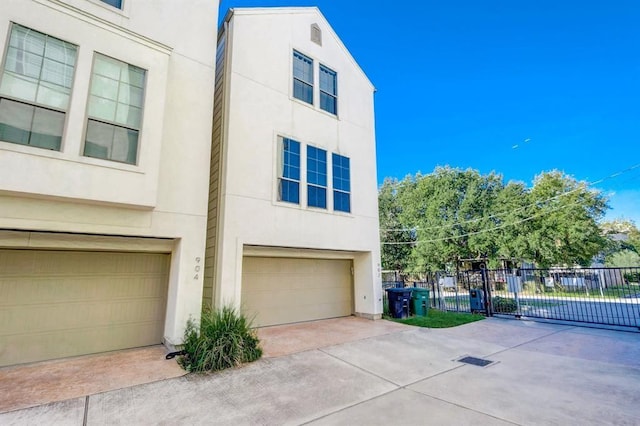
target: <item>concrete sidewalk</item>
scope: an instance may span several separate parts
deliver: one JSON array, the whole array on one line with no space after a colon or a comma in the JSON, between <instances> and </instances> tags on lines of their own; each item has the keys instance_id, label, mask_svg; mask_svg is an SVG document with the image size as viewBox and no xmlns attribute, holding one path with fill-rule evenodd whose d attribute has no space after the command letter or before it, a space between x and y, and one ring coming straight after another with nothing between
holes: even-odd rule
<instances>
[{"instance_id":1,"label":"concrete sidewalk","mask_svg":"<svg viewBox=\"0 0 640 426\"><path fill-rule=\"evenodd\" d=\"M0 415L0 424L168 424L324 424L328 425L439 424L640 424L640 334L492 318L456 328L438 330L413 328L275 358L266 358L242 368L211 375L192 375L8 413ZM456 361L465 355L489 359L495 362L485 368Z\"/></svg>"}]
</instances>

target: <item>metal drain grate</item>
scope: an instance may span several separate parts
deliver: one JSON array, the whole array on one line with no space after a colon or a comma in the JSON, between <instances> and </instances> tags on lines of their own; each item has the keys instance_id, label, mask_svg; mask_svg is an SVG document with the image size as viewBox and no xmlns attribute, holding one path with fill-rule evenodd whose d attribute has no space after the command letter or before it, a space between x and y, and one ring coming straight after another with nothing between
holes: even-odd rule
<instances>
[{"instance_id":1,"label":"metal drain grate","mask_svg":"<svg viewBox=\"0 0 640 426\"><path fill-rule=\"evenodd\" d=\"M458 363L459 362L465 363L477 366L484 367L493 363L494 361L468 356L458 359Z\"/></svg>"}]
</instances>

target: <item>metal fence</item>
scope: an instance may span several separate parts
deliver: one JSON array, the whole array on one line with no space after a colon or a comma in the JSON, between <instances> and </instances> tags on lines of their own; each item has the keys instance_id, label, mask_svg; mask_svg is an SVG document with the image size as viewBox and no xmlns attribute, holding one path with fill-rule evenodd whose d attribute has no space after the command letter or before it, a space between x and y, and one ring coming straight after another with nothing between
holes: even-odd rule
<instances>
[{"instance_id":1,"label":"metal fence","mask_svg":"<svg viewBox=\"0 0 640 426\"><path fill-rule=\"evenodd\" d=\"M461 271L457 273L434 272L411 277L394 276L400 279L383 281L383 288L394 287L415 286L430 289L430 307L452 311L481 311L488 315L503 315L632 327L640 328L640 268L552 268L548 269L506 269Z\"/></svg>"}]
</instances>

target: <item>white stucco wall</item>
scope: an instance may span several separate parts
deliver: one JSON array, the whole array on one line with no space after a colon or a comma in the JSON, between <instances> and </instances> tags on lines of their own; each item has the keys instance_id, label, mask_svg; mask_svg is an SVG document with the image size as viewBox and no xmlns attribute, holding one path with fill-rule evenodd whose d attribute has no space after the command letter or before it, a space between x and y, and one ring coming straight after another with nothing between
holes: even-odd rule
<instances>
[{"instance_id":1,"label":"white stucco wall","mask_svg":"<svg viewBox=\"0 0 640 426\"><path fill-rule=\"evenodd\" d=\"M46 150L0 141L0 229L165 238L174 240L165 331L165 338L172 343L179 342L188 317L199 317L202 293L202 273L206 233L206 224L218 4L218 0L197 0L186 2L170 0L139 1L125 0L122 12L97 0L3 0L0 16L0 44L4 55L11 21L77 45L78 52L71 98L60 152ZM82 156L88 95L94 51L147 70L143 119L139 142L138 165L130 165ZM118 250L127 250L126 240L118 245ZM5 247L18 245L4 241Z\"/></svg>"},{"instance_id":2,"label":"white stucco wall","mask_svg":"<svg viewBox=\"0 0 640 426\"><path fill-rule=\"evenodd\" d=\"M216 304L233 303L240 304L242 257L246 246L303 248L326 251L328 257L339 254L354 259L355 313L375 316L381 313L379 240L373 96L374 88L316 8L275 8L271 9L236 9L229 23L229 61L226 68L228 101L225 109L226 123L223 158L220 229L216 270ZM278 136L289 137L301 143L301 165L300 206L279 202L277 198ZM327 210L308 208L306 200L306 144L327 150L328 169ZM351 187L351 212L347 214L332 210L331 152L350 157ZM294 49L315 60L315 107L293 98L292 56ZM338 117L319 109L319 93L318 62L338 72ZM322 29L322 47L310 40L310 28L315 22Z\"/></svg>"}]
</instances>

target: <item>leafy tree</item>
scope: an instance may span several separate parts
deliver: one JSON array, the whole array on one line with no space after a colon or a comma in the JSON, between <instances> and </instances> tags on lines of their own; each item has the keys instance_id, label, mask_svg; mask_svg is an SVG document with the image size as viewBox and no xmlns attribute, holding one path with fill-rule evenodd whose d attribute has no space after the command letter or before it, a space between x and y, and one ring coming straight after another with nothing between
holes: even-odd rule
<instances>
[{"instance_id":1,"label":"leafy tree","mask_svg":"<svg viewBox=\"0 0 640 426\"><path fill-rule=\"evenodd\" d=\"M634 251L630 250L624 250L614 253L607 257L605 261L605 265L609 267L617 267L621 268L628 267L640 267L640 255Z\"/></svg>"},{"instance_id":2,"label":"leafy tree","mask_svg":"<svg viewBox=\"0 0 640 426\"><path fill-rule=\"evenodd\" d=\"M482 177L477 171L469 169L464 171L447 167L437 167L432 174L408 177L402 182L404 189L398 199L402 206L401 222L416 225L418 242L413 249L410 266L412 270L444 269L446 265L461 258L481 258L493 256L497 249L495 239L481 231L496 226L488 214L502 186L502 178L494 173Z\"/></svg>"},{"instance_id":3,"label":"leafy tree","mask_svg":"<svg viewBox=\"0 0 640 426\"><path fill-rule=\"evenodd\" d=\"M529 193L532 205L531 214L532 218L529 238L531 257L540 266L561 265L571 266L577 264L585 266L590 264L592 258L606 246L606 240L602 235L598 224L608 207L604 196L598 191L589 189L585 182L579 182L572 177L558 171L550 171L536 176L533 187Z\"/></svg>"},{"instance_id":4,"label":"leafy tree","mask_svg":"<svg viewBox=\"0 0 640 426\"><path fill-rule=\"evenodd\" d=\"M381 240L386 243L401 242L416 242L412 244L385 244L382 249L383 265L386 269L417 271L441 270L460 259L485 259L495 262L501 258L535 261L539 266L589 264L593 256L604 249L606 241L598 225L607 207L606 200L600 192L588 188L587 184L557 171L543 173L536 177L532 189L518 182L503 183L502 176L494 173L483 175L472 169L463 170L438 166L431 174L408 176L401 181L387 179L380 189L379 200L380 208Z\"/></svg>"},{"instance_id":5,"label":"leafy tree","mask_svg":"<svg viewBox=\"0 0 640 426\"><path fill-rule=\"evenodd\" d=\"M392 270L405 271L412 251L412 245L407 243L415 240L415 233L405 228L400 219L400 215L402 212L402 204L397 200L400 187L400 183L395 179L386 178L379 190L379 195L378 197L379 209L380 233L383 244L381 250L382 268L386 270Z\"/></svg>"},{"instance_id":6,"label":"leafy tree","mask_svg":"<svg viewBox=\"0 0 640 426\"><path fill-rule=\"evenodd\" d=\"M616 220L604 222L601 225L601 229L603 233L610 241L610 245L608 248L606 255L614 253L623 250L631 250L637 253L640 253L640 231L632 220L617 219ZM615 238L619 235L623 235L625 238Z\"/></svg>"}]
</instances>

